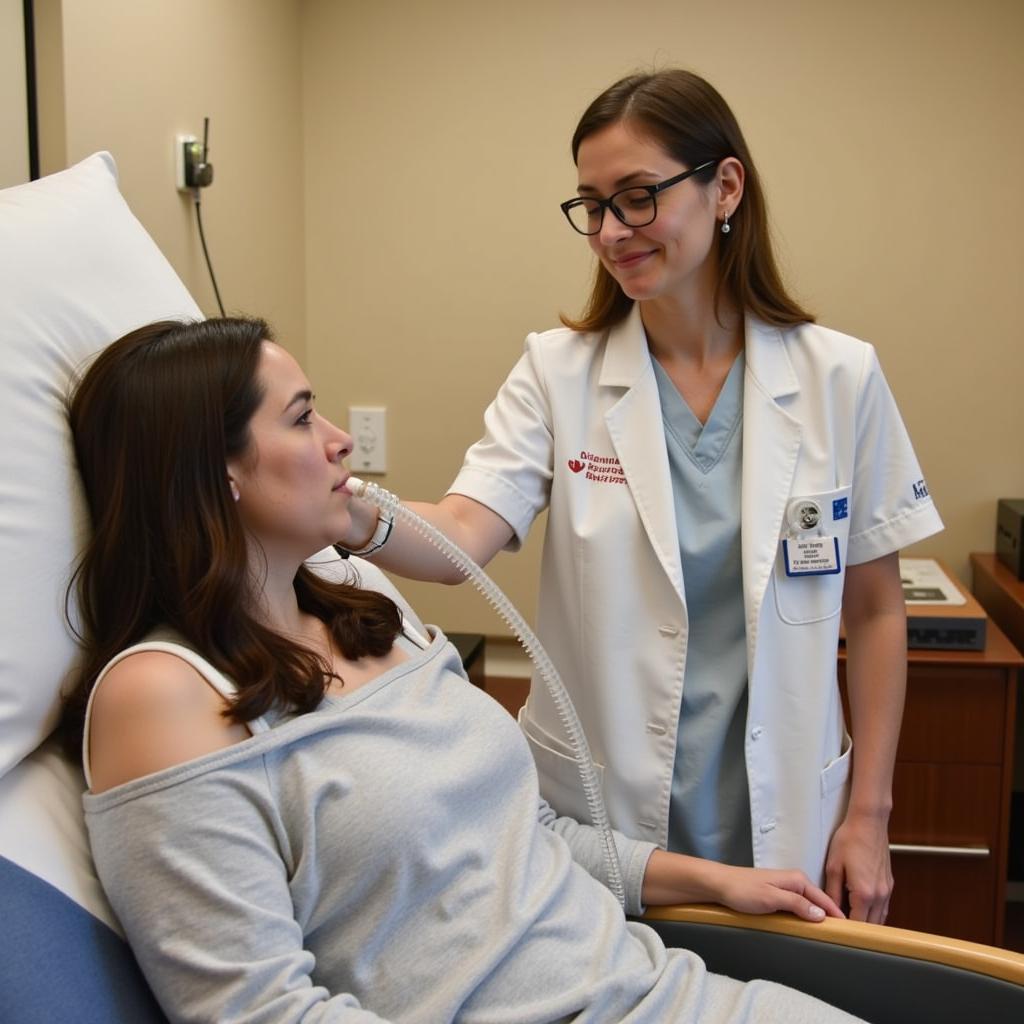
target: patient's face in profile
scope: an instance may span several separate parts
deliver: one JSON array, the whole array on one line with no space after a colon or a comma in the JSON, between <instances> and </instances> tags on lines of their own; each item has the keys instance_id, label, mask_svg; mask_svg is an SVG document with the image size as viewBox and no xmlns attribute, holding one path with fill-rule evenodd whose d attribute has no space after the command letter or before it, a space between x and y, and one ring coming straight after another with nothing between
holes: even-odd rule
<instances>
[{"instance_id":1,"label":"patient's face in profile","mask_svg":"<svg viewBox=\"0 0 1024 1024\"><path fill-rule=\"evenodd\" d=\"M238 509L244 525L268 554L277 552L302 559L342 537L350 522L349 496L342 486L350 474L341 461L353 450L350 436L316 412L312 390L305 374L291 355L273 342L263 341L258 374L264 398L250 421L250 445L243 455L228 462L228 475L238 496Z\"/></svg>"}]
</instances>

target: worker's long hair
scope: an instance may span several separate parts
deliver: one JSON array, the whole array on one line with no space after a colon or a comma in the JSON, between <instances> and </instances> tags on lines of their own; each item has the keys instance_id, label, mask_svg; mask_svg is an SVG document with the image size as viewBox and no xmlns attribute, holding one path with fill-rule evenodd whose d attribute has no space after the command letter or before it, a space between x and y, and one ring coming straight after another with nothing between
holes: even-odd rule
<instances>
[{"instance_id":1,"label":"worker's long hair","mask_svg":"<svg viewBox=\"0 0 1024 1024\"><path fill-rule=\"evenodd\" d=\"M246 534L229 488L227 461L245 453L250 444L250 421L263 397L258 375L262 341L272 337L266 323L257 319L227 318L195 322L158 322L131 332L102 351L74 390L68 409L75 450L91 518L91 535L72 582L77 591L85 659L65 706L64 733L69 750L80 749L85 705L98 674L111 658L158 627L170 627L238 686L227 715L244 724L273 708L304 713L317 707L332 676L324 658L267 628L254 617L259 587L250 570ZM300 608L324 620L345 657L380 656L389 651L401 625L400 611L388 597L345 584L327 582L302 566L294 582Z\"/></svg>"}]
</instances>

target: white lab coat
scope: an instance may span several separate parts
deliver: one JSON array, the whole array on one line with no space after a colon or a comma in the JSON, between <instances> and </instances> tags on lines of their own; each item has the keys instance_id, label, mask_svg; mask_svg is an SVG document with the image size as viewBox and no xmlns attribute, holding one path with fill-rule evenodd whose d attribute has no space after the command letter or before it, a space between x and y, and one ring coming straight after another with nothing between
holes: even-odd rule
<instances>
[{"instance_id":1,"label":"white lab coat","mask_svg":"<svg viewBox=\"0 0 1024 1024\"><path fill-rule=\"evenodd\" d=\"M452 489L492 508L514 527L516 547L541 509L549 507L538 611L538 633L572 696L602 780L610 821L624 833L665 846L687 645L687 613L660 401L639 309L610 331L586 336L564 329L529 335L524 355L485 414L486 434L469 452ZM801 868L813 879L821 879L828 842L845 811L851 751L837 686L837 644L845 566L880 557L942 529L902 422L871 346L817 325L778 329L748 318L744 382L741 535L749 691L745 745L756 866ZM585 800L556 710L542 683L537 680L519 719L535 753L543 795L559 812L587 820ZM825 510L826 531L838 536L842 573L789 579L779 554L790 501L811 497Z\"/></svg>"}]
</instances>

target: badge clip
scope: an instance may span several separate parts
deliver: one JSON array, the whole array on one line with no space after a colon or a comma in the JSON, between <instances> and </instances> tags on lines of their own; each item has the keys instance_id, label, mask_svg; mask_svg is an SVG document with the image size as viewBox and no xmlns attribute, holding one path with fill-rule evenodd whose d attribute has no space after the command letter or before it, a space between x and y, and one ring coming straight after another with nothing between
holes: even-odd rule
<instances>
[{"instance_id":1,"label":"badge clip","mask_svg":"<svg viewBox=\"0 0 1024 1024\"><path fill-rule=\"evenodd\" d=\"M791 535L782 540L783 557L786 575L790 577L832 575L839 574L841 570L839 543L836 536L822 534L818 531L822 522L822 508L816 500L807 498L800 498L792 500L787 509L787 522Z\"/></svg>"}]
</instances>

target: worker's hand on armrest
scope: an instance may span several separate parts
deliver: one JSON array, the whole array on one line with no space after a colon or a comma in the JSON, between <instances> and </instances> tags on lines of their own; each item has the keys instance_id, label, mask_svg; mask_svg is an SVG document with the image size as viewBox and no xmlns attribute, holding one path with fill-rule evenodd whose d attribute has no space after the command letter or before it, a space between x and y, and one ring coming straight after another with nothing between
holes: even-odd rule
<instances>
[{"instance_id":1,"label":"worker's hand on armrest","mask_svg":"<svg viewBox=\"0 0 1024 1024\"><path fill-rule=\"evenodd\" d=\"M649 859L643 887L643 902L648 905L664 905L676 903L715 902L740 912L756 914L784 911L808 921L819 921L827 917L845 917L839 907L822 889L815 885L799 870L767 869L736 867L698 858L656 850Z\"/></svg>"}]
</instances>

